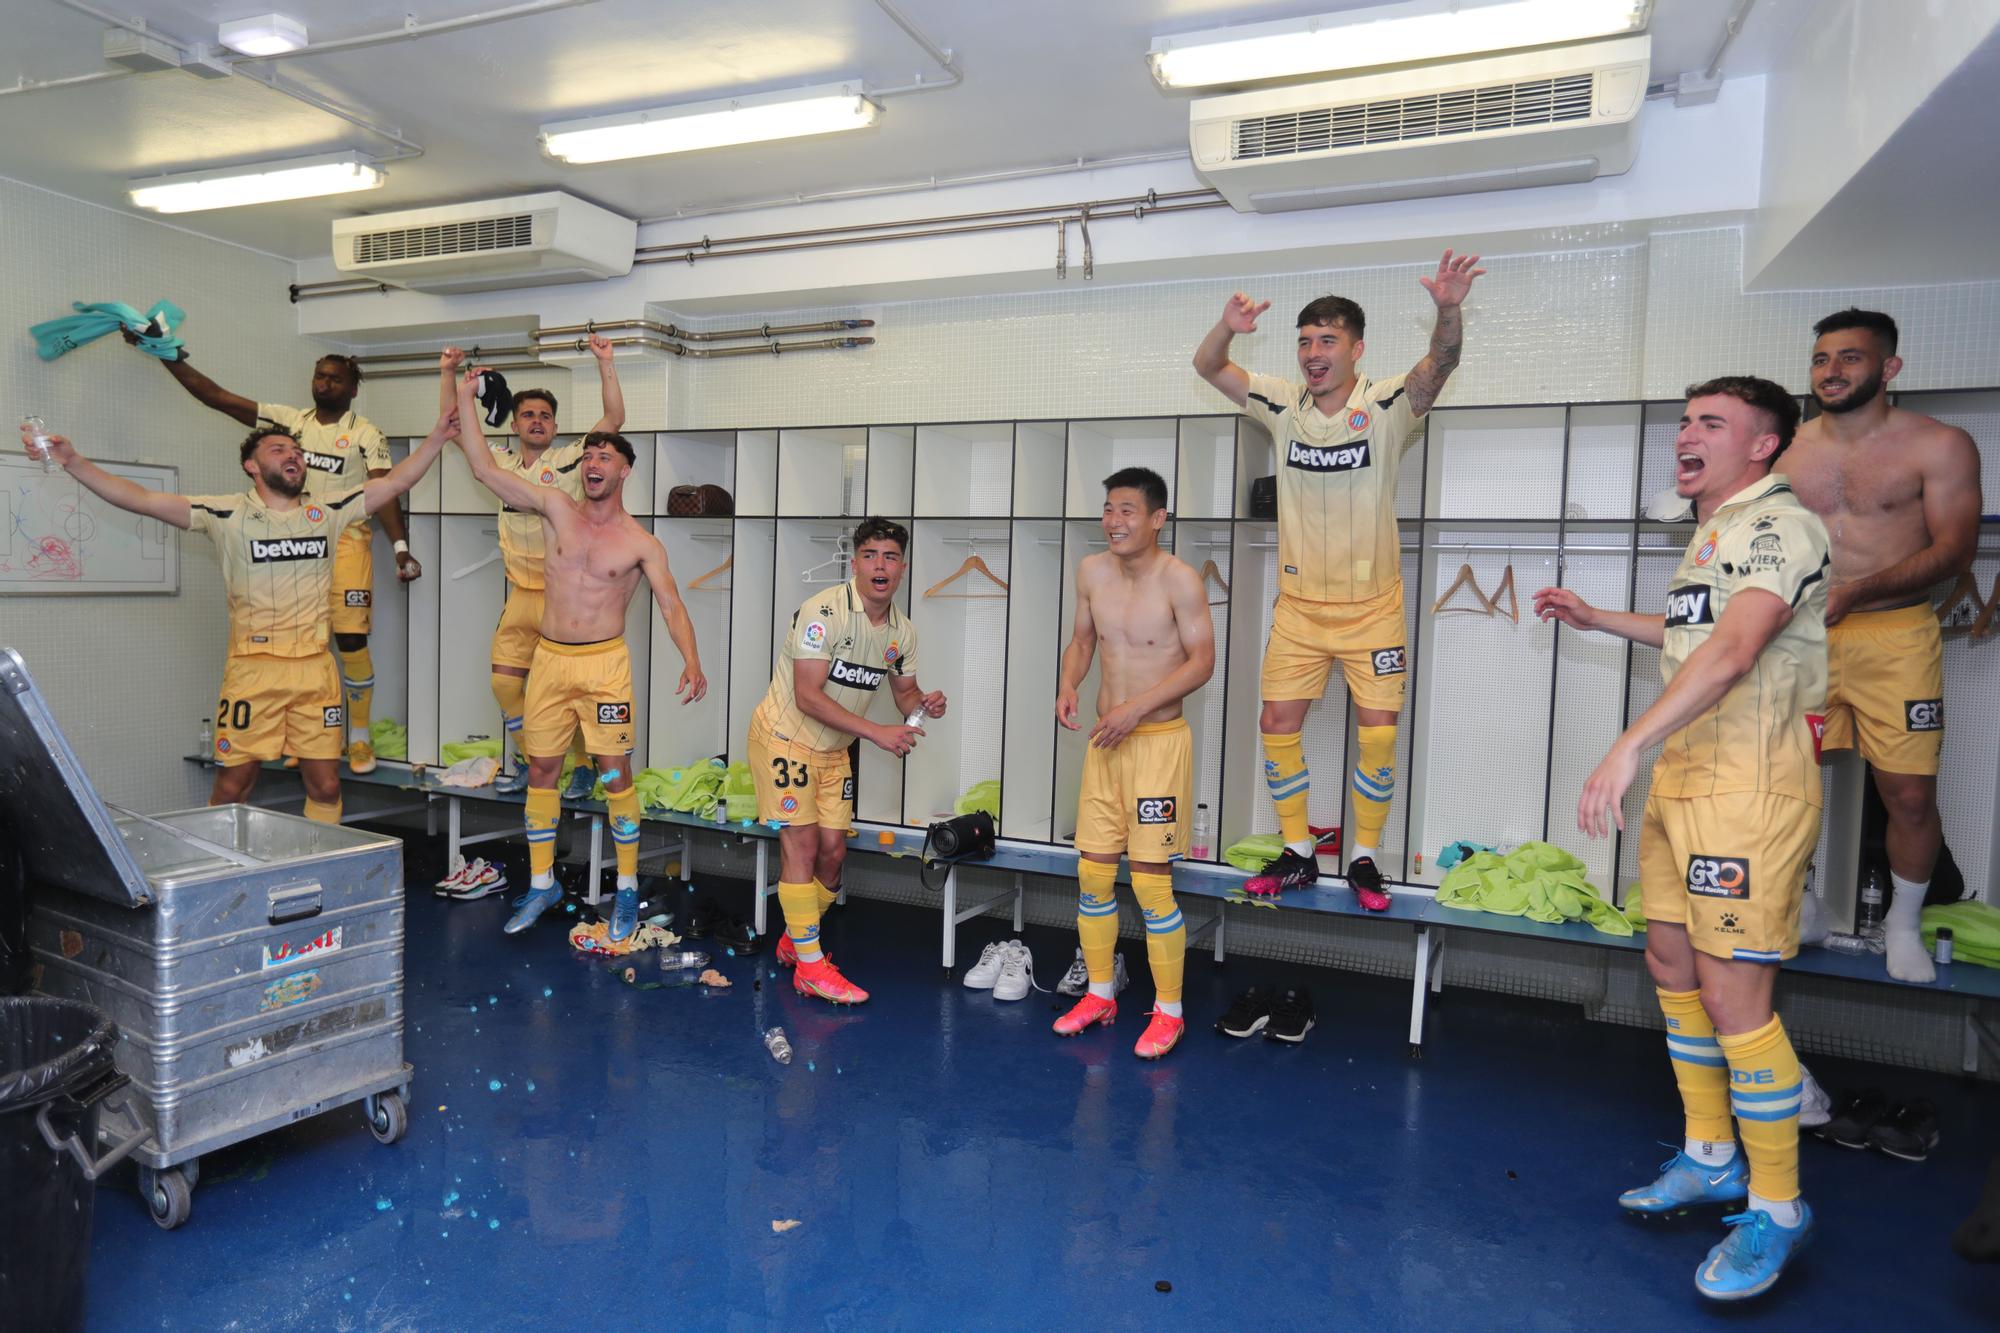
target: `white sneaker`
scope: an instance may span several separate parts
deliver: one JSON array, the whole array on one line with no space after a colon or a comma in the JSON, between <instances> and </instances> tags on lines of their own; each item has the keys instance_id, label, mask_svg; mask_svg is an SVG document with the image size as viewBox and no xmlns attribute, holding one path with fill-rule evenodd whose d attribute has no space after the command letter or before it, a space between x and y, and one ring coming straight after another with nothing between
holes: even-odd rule
<instances>
[{"instance_id":1,"label":"white sneaker","mask_svg":"<svg viewBox=\"0 0 2000 1333\"><path fill-rule=\"evenodd\" d=\"M452 901L474 901L507 888L507 882L500 868L481 859L477 859L467 868L458 885L449 895Z\"/></svg>"},{"instance_id":2,"label":"white sneaker","mask_svg":"<svg viewBox=\"0 0 2000 1333\"><path fill-rule=\"evenodd\" d=\"M1017 940L1009 942L1010 949L1002 958L999 974L993 985L993 996L997 1001L1014 1001L1025 998L1030 990L1045 990L1034 982L1032 954L1025 944Z\"/></svg>"},{"instance_id":3,"label":"white sneaker","mask_svg":"<svg viewBox=\"0 0 2000 1333\"><path fill-rule=\"evenodd\" d=\"M1080 946L1074 960L1056 988L1056 993L1068 996L1081 996L1088 990L1089 974ZM1114 954L1114 994L1127 988L1130 984L1123 953Z\"/></svg>"},{"instance_id":4,"label":"white sneaker","mask_svg":"<svg viewBox=\"0 0 2000 1333\"><path fill-rule=\"evenodd\" d=\"M989 943L984 947L978 962L968 969L963 978L963 986L974 989L992 989L997 981L1004 960L1015 946L1015 941Z\"/></svg>"},{"instance_id":5,"label":"white sneaker","mask_svg":"<svg viewBox=\"0 0 2000 1333\"><path fill-rule=\"evenodd\" d=\"M470 865L461 858L454 858L450 873L434 885L435 896L445 897L461 886Z\"/></svg>"},{"instance_id":6,"label":"white sneaker","mask_svg":"<svg viewBox=\"0 0 2000 1333\"><path fill-rule=\"evenodd\" d=\"M1830 1097L1817 1082L1805 1065L1800 1064L1802 1084L1798 1121L1801 1129L1815 1128L1827 1124L1832 1116L1832 1105Z\"/></svg>"}]
</instances>

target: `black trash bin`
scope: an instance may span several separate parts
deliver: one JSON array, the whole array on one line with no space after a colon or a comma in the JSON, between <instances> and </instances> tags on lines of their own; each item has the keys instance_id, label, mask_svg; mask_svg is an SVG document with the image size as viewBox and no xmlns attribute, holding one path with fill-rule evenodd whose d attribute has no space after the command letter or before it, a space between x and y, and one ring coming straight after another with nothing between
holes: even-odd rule
<instances>
[{"instance_id":1,"label":"black trash bin","mask_svg":"<svg viewBox=\"0 0 2000 1333\"><path fill-rule=\"evenodd\" d=\"M0 1327L63 1330L82 1328L93 1219L96 1169L78 1158L97 1149L98 1102L125 1082L112 1065L118 1029L106 1015L89 1005L69 1000L27 996L0 998L0 1237Z\"/></svg>"}]
</instances>

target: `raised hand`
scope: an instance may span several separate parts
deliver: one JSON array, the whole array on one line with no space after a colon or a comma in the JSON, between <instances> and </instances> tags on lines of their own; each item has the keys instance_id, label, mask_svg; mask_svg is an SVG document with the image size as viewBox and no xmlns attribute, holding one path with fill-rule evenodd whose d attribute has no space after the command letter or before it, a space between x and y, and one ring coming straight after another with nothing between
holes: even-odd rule
<instances>
[{"instance_id":1,"label":"raised hand","mask_svg":"<svg viewBox=\"0 0 2000 1333\"><path fill-rule=\"evenodd\" d=\"M591 352L601 363L610 361L614 356L615 350L610 340L597 333L593 332L589 336L589 348Z\"/></svg>"},{"instance_id":2,"label":"raised hand","mask_svg":"<svg viewBox=\"0 0 2000 1333\"><path fill-rule=\"evenodd\" d=\"M463 349L449 346L443 349L439 361L440 370L456 373L463 364L466 354Z\"/></svg>"},{"instance_id":3,"label":"raised hand","mask_svg":"<svg viewBox=\"0 0 2000 1333\"><path fill-rule=\"evenodd\" d=\"M1435 276L1426 278L1420 276L1419 281L1430 294L1436 305L1441 309L1457 307L1464 301L1475 279L1487 271L1477 267L1479 256L1470 254L1455 256L1453 250L1447 249L1441 259Z\"/></svg>"},{"instance_id":4,"label":"raised hand","mask_svg":"<svg viewBox=\"0 0 2000 1333\"><path fill-rule=\"evenodd\" d=\"M1222 320L1235 334L1246 334L1255 332L1257 318L1270 308L1272 302L1253 303L1249 297L1238 291L1226 303Z\"/></svg>"}]
</instances>

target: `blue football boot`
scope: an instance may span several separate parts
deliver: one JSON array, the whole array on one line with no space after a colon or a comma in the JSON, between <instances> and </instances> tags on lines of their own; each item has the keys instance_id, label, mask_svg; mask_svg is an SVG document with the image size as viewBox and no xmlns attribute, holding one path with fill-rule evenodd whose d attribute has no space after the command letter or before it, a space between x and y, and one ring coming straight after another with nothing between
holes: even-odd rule
<instances>
[{"instance_id":1,"label":"blue football boot","mask_svg":"<svg viewBox=\"0 0 2000 1333\"><path fill-rule=\"evenodd\" d=\"M1699 1294L1717 1301L1736 1301L1757 1296L1774 1285L1785 1268L1810 1239L1814 1220L1810 1208L1801 1203L1802 1220L1796 1228L1778 1225L1766 1211L1754 1210L1728 1216L1723 1220L1733 1227L1725 1239L1714 1247L1694 1278Z\"/></svg>"},{"instance_id":2,"label":"blue football boot","mask_svg":"<svg viewBox=\"0 0 2000 1333\"><path fill-rule=\"evenodd\" d=\"M608 937L611 942L620 942L633 935L638 923L637 912L638 900L637 887L620 887L616 892L608 929Z\"/></svg>"},{"instance_id":3,"label":"blue football boot","mask_svg":"<svg viewBox=\"0 0 2000 1333\"><path fill-rule=\"evenodd\" d=\"M506 934L520 933L528 928L548 909L563 900L563 891L559 885L551 884L548 888L532 889L522 900L503 928Z\"/></svg>"},{"instance_id":4,"label":"blue football boot","mask_svg":"<svg viewBox=\"0 0 2000 1333\"><path fill-rule=\"evenodd\" d=\"M1649 1185L1626 1191L1619 1198L1619 1205L1631 1213L1656 1216L1676 1215L1704 1205L1736 1205L1747 1199L1749 1176L1745 1155L1740 1151L1728 1163L1710 1167L1678 1150L1662 1167L1662 1176Z\"/></svg>"}]
</instances>

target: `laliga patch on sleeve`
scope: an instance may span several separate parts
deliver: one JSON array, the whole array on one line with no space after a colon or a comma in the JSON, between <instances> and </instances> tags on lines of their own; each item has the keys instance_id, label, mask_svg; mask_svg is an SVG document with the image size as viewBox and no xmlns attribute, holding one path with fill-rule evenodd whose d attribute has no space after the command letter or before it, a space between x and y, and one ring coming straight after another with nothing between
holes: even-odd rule
<instances>
[{"instance_id":1,"label":"laliga patch on sleeve","mask_svg":"<svg viewBox=\"0 0 2000 1333\"><path fill-rule=\"evenodd\" d=\"M323 707L323 728L338 728L344 725L344 705L335 705Z\"/></svg>"},{"instance_id":2,"label":"laliga patch on sleeve","mask_svg":"<svg viewBox=\"0 0 2000 1333\"><path fill-rule=\"evenodd\" d=\"M1689 857L1687 873L1687 889L1691 894L1745 901L1750 895L1750 868L1746 858L1713 857L1696 854Z\"/></svg>"},{"instance_id":3,"label":"laliga patch on sleeve","mask_svg":"<svg viewBox=\"0 0 2000 1333\"><path fill-rule=\"evenodd\" d=\"M624 725L631 721L631 710L629 702L618 702L616 703L598 703L597 708L597 720L600 725Z\"/></svg>"},{"instance_id":4,"label":"laliga patch on sleeve","mask_svg":"<svg viewBox=\"0 0 2000 1333\"><path fill-rule=\"evenodd\" d=\"M1906 701L1906 730L1913 733L1939 731L1943 730L1942 699Z\"/></svg>"},{"instance_id":5,"label":"laliga patch on sleeve","mask_svg":"<svg viewBox=\"0 0 2000 1333\"><path fill-rule=\"evenodd\" d=\"M1158 798L1138 798L1136 805L1137 821L1142 825L1163 825L1177 823L1177 804L1175 798L1168 797Z\"/></svg>"},{"instance_id":6,"label":"laliga patch on sleeve","mask_svg":"<svg viewBox=\"0 0 2000 1333\"><path fill-rule=\"evenodd\" d=\"M352 589L345 592L345 605L349 607L370 607L372 600L372 591L365 589Z\"/></svg>"},{"instance_id":7,"label":"laliga patch on sleeve","mask_svg":"<svg viewBox=\"0 0 2000 1333\"><path fill-rule=\"evenodd\" d=\"M826 645L828 631L826 624L821 621L812 621L807 624L801 635L801 643L807 650L818 651Z\"/></svg>"},{"instance_id":8,"label":"laliga patch on sleeve","mask_svg":"<svg viewBox=\"0 0 2000 1333\"><path fill-rule=\"evenodd\" d=\"M1406 673L1406 648L1400 647L1376 650L1370 655L1374 673L1377 677Z\"/></svg>"}]
</instances>

